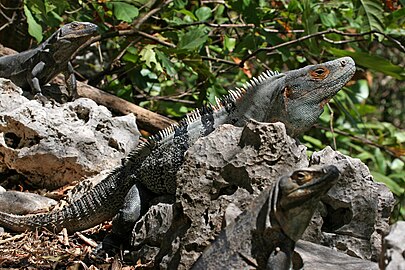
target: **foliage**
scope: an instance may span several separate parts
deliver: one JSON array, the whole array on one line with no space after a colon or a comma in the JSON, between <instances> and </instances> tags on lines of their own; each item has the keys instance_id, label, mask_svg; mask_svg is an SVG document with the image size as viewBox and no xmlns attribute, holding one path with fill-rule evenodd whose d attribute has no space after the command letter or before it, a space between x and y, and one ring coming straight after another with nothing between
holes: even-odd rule
<instances>
[{"instance_id":1,"label":"foliage","mask_svg":"<svg viewBox=\"0 0 405 270\"><path fill-rule=\"evenodd\" d=\"M353 57L358 65L358 71L351 85L342 92L331 102L332 116L328 108L321 117L320 126L301 138L312 152L332 144L341 152L359 158L368 165L376 180L387 184L403 205L393 218L405 219L405 172L404 168L405 156L404 108L405 76L404 62L405 18L404 0L398 1L363 0L325 1L304 0L276 1L252 0L206 1L179 0L167 1L126 0L72 1L36 0L24 2L24 13L28 23L30 35L40 42L43 38L43 29L47 36L63 22L75 20L96 22L101 28L101 50L103 54L103 76L94 76L89 80L95 85L147 108L177 119L207 101L213 102L215 96L225 93L227 89L237 86L266 69L280 70L293 69L312 63L347 55ZM319 33L331 28L335 30L324 34ZM334 133L329 127L333 119Z\"/></svg>"}]
</instances>

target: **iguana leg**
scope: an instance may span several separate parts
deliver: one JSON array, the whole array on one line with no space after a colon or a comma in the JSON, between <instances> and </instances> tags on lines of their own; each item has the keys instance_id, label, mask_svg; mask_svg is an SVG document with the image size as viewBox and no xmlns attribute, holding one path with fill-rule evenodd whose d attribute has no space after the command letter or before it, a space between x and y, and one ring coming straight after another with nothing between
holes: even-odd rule
<instances>
[{"instance_id":1,"label":"iguana leg","mask_svg":"<svg viewBox=\"0 0 405 270\"><path fill-rule=\"evenodd\" d=\"M37 76L42 72L45 66L45 63L41 61L37 64L34 67L30 73L28 73L28 80L27 80L34 94L38 95L42 95L42 91L41 89L39 80Z\"/></svg>"},{"instance_id":2,"label":"iguana leg","mask_svg":"<svg viewBox=\"0 0 405 270\"><path fill-rule=\"evenodd\" d=\"M46 104L48 100L45 96L43 96L41 88L39 78L38 80L38 75L42 72L45 66L45 63L41 61L36 65L34 67L31 72L28 73L28 78L27 80L29 84L34 95L35 95L34 98L44 105L45 104Z\"/></svg>"},{"instance_id":3,"label":"iguana leg","mask_svg":"<svg viewBox=\"0 0 405 270\"><path fill-rule=\"evenodd\" d=\"M76 79L74 74L74 70L72 64L69 62L68 61L66 71L64 72L65 82L71 99L75 99L78 98L77 88L77 84Z\"/></svg>"},{"instance_id":4,"label":"iguana leg","mask_svg":"<svg viewBox=\"0 0 405 270\"><path fill-rule=\"evenodd\" d=\"M148 203L153 196L151 192L146 189L143 185L138 183L132 186L125 198L124 204L117 214L113 220L113 234L119 237L124 237L128 240L128 236L131 232L135 223L146 210L149 204Z\"/></svg>"}]
</instances>

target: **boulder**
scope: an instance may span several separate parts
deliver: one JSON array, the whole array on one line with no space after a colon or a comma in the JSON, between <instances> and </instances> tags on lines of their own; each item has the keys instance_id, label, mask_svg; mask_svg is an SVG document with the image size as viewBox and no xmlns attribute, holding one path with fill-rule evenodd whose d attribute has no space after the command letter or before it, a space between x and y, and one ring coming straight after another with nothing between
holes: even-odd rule
<instances>
[{"instance_id":1,"label":"boulder","mask_svg":"<svg viewBox=\"0 0 405 270\"><path fill-rule=\"evenodd\" d=\"M240 213L267 187L280 176L299 168L308 167L309 163L305 146L287 135L283 124L279 123L270 124L250 122L243 128L224 125L206 137L200 139L187 151L184 163L177 175L177 183L176 202L171 208L158 205L147 213L149 226L145 226L145 215L136 223L133 233L133 247L136 260L151 262L158 268L167 269L189 269L207 246L211 243L222 229ZM311 241L335 248L349 255L375 261L381 246L381 236L388 231L388 218L394 203L393 194L382 184L374 182L366 166L358 160L345 156L329 148L314 154L310 160L311 164L334 164L341 170L342 177L327 195L323 197L317 211L305 235ZM162 237L149 239L158 232ZM163 221L163 217L170 217L171 222ZM163 231L159 224L165 224Z\"/></svg>"},{"instance_id":2,"label":"boulder","mask_svg":"<svg viewBox=\"0 0 405 270\"><path fill-rule=\"evenodd\" d=\"M385 270L405 270L405 221L398 221L397 223L393 224L388 235L384 237L383 242L383 248L380 259L380 269Z\"/></svg>"},{"instance_id":3,"label":"boulder","mask_svg":"<svg viewBox=\"0 0 405 270\"><path fill-rule=\"evenodd\" d=\"M53 189L71 183L84 177L94 175L103 170L113 168L119 165L121 161L138 143L139 135L134 115L130 114L125 116L114 117L108 109L98 105L90 99L82 98L63 104L59 104L51 100L43 104L37 100L30 100L22 95L22 90L14 85L10 80L0 79L0 172L15 172L25 177L33 186L42 188Z\"/></svg>"}]
</instances>

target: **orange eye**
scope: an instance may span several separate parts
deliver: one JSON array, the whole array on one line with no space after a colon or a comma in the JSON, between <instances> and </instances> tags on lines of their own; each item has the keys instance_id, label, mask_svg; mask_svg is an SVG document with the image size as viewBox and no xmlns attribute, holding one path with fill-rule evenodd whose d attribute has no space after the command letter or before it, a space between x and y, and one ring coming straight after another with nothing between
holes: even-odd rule
<instances>
[{"instance_id":1,"label":"orange eye","mask_svg":"<svg viewBox=\"0 0 405 270\"><path fill-rule=\"evenodd\" d=\"M314 70L310 71L310 76L315 79L323 79L329 74L329 70L327 68L323 67L319 67Z\"/></svg>"}]
</instances>

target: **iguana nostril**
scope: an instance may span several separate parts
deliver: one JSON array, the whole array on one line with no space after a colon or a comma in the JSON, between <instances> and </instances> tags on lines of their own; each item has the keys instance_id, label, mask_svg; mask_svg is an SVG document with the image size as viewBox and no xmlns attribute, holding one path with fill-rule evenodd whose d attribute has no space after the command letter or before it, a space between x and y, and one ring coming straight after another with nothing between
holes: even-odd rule
<instances>
[{"instance_id":1,"label":"iguana nostril","mask_svg":"<svg viewBox=\"0 0 405 270\"><path fill-rule=\"evenodd\" d=\"M346 66L347 62L346 60L341 60L341 65L342 67Z\"/></svg>"}]
</instances>

